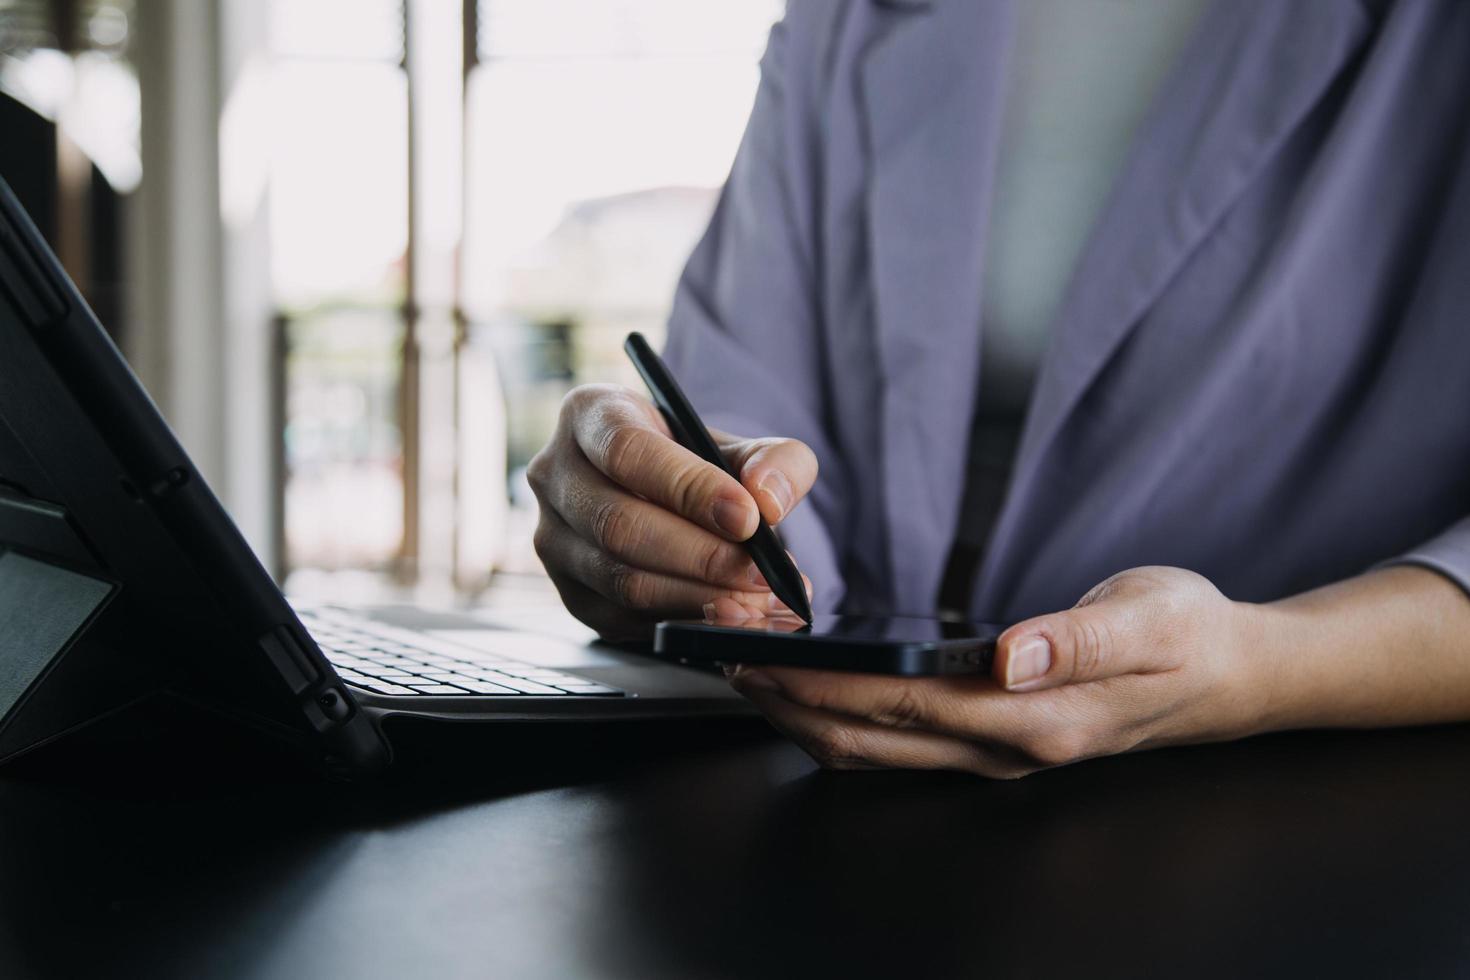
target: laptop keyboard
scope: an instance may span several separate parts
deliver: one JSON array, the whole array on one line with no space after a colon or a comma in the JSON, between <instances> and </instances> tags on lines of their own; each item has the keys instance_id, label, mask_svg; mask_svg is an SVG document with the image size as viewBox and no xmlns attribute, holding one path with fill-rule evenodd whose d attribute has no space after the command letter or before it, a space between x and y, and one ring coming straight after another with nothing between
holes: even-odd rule
<instances>
[{"instance_id":1,"label":"laptop keyboard","mask_svg":"<svg viewBox=\"0 0 1470 980\"><path fill-rule=\"evenodd\" d=\"M442 696L539 697L572 696L623 697L624 691L571 674L448 643L437 643L417 635L333 610L324 613L300 611L300 619L345 682L380 694L404 696Z\"/></svg>"}]
</instances>

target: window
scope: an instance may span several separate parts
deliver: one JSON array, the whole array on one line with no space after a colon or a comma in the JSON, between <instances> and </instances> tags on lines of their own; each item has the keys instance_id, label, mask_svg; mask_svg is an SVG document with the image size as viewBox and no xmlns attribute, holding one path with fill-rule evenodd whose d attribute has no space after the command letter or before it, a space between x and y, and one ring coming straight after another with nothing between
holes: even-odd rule
<instances>
[{"instance_id":1,"label":"window","mask_svg":"<svg viewBox=\"0 0 1470 980\"><path fill-rule=\"evenodd\" d=\"M758 81L758 61L781 0L270 0L270 263L283 363L285 555L296 589L323 570L367 570L474 591L499 572L539 573L530 542L535 510L524 482L524 465L549 436L564 391L586 379L634 379L619 353L622 335L633 328L661 338L677 276L705 224L733 157Z\"/></svg>"},{"instance_id":2,"label":"window","mask_svg":"<svg viewBox=\"0 0 1470 980\"><path fill-rule=\"evenodd\" d=\"M268 142L270 280L279 316L280 346L284 360L284 476L285 562L290 569L394 569L403 553L405 519L404 448L401 407L409 235L409 93L404 58L404 10L399 0L273 0L269 14L269 124L256 129Z\"/></svg>"},{"instance_id":3,"label":"window","mask_svg":"<svg viewBox=\"0 0 1470 980\"><path fill-rule=\"evenodd\" d=\"M499 566L521 572L536 568L530 542L535 510L523 475L526 462L551 434L561 397L570 386L588 380L618 379L637 384L621 353L622 337L633 329L661 339L677 277L708 219L734 155L758 83L758 61L771 25L781 12L780 3L717 0L502 0L481 2L476 47L478 58L467 84L467 202L463 282L469 348L489 351L500 370L506 406L507 486L511 503Z\"/></svg>"}]
</instances>

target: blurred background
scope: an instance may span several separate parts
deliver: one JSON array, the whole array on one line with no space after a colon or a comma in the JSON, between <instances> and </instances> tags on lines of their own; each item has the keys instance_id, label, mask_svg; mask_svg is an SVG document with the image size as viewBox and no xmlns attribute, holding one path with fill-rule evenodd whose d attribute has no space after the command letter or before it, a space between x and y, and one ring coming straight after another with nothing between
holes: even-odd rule
<instances>
[{"instance_id":1,"label":"blurred background","mask_svg":"<svg viewBox=\"0 0 1470 980\"><path fill-rule=\"evenodd\" d=\"M262 558L291 592L326 598L474 599L493 582L542 587L530 539L535 517L523 467L549 436L563 392L587 380L634 381L619 344L633 328L661 340L675 282L708 217L729 168L756 90L759 58L783 0L0 0L0 173L16 190Z\"/></svg>"}]
</instances>

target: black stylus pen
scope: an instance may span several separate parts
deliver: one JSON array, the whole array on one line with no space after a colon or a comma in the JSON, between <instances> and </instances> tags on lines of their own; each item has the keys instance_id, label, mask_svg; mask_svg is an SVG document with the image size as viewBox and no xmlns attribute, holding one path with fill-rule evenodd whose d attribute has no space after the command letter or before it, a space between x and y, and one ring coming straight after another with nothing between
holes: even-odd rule
<instances>
[{"instance_id":1,"label":"black stylus pen","mask_svg":"<svg viewBox=\"0 0 1470 980\"><path fill-rule=\"evenodd\" d=\"M675 439L685 448L739 480L739 475L730 467L703 423L662 360L639 332L632 332L626 339L624 349L649 389L655 403L664 417ZM808 624L812 623L812 614L802 578L773 529L759 518L755 534L744 543L755 564L777 597Z\"/></svg>"}]
</instances>

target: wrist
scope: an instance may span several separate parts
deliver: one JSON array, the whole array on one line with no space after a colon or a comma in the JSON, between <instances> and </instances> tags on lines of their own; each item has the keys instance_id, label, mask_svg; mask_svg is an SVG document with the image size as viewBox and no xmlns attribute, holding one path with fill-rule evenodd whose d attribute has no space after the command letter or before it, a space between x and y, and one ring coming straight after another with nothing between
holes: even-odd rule
<instances>
[{"instance_id":1,"label":"wrist","mask_svg":"<svg viewBox=\"0 0 1470 980\"><path fill-rule=\"evenodd\" d=\"M1470 635L1470 606L1462 589L1436 572L1397 565L1275 601L1260 608L1261 647L1256 658L1269 700L1261 730L1319 727L1362 727L1461 720L1470 717L1470 665L1465 638Z\"/></svg>"},{"instance_id":2,"label":"wrist","mask_svg":"<svg viewBox=\"0 0 1470 980\"><path fill-rule=\"evenodd\" d=\"M1235 655L1230 658L1235 702L1239 709L1238 723L1241 737L1268 732L1291 726L1289 719L1294 698L1290 683L1289 652L1285 639L1289 633L1281 610L1272 604L1241 602L1232 602L1233 629L1229 630Z\"/></svg>"}]
</instances>

